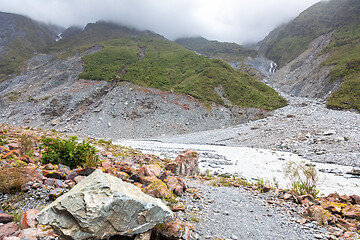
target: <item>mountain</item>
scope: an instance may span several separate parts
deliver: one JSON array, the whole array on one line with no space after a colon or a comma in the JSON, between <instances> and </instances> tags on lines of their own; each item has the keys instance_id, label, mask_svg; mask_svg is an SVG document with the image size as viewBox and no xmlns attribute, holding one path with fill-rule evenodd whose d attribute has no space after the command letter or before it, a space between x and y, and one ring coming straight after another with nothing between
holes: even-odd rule
<instances>
[{"instance_id":1,"label":"mountain","mask_svg":"<svg viewBox=\"0 0 360 240\"><path fill-rule=\"evenodd\" d=\"M19 15L0 12L0 23L1 21L0 30L0 81L5 79L12 74L17 74L26 69L26 61L30 59L35 53L46 47L55 43L56 31L57 29L53 26L46 25L35 21L29 18Z\"/></svg>"},{"instance_id":2,"label":"mountain","mask_svg":"<svg viewBox=\"0 0 360 240\"><path fill-rule=\"evenodd\" d=\"M327 98L327 107L338 109L353 109L360 110L360 48L359 44L360 38L360 1L354 0L332 0L325 2L320 2L301 13L297 18L273 31L262 41L259 51L268 58L277 62L282 69L275 74L272 80L274 87L280 87L280 90L300 96L317 97Z\"/></svg>"},{"instance_id":3,"label":"mountain","mask_svg":"<svg viewBox=\"0 0 360 240\"><path fill-rule=\"evenodd\" d=\"M200 131L231 126L254 119L262 118L269 115L271 110L284 106L288 103L274 90L243 72L234 69L225 62L197 54L155 33L148 31L141 31L112 23L100 21L94 23L90 23L84 28L74 27L64 30L60 33L52 26L36 23L45 30L43 36L50 36L48 41L44 42L31 52L23 61L19 61L13 74L5 76L4 81L0 82L0 122L37 127L54 128L60 131L71 133L75 132L86 136L120 138L147 137ZM10 40L7 46L15 48ZM31 33L24 25L16 28L22 27ZM12 33L17 29L11 28ZM34 39L34 43L41 40ZM9 47L9 51L15 50Z\"/></svg>"},{"instance_id":4,"label":"mountain","mask_svg":"<svg viewBox=\"0 0 360 240\"><path fill-rule=\"evenodd\" d=\"M235 43L224 42L212 41L206 39L202 37L194 37L190 38L181 38L174 41L179 44L188 49L209 57L217 58L227 62L239 62L245 59L250 56L254 58L257 54L257 51L251 49L247 49L242 46Z\"/></svg>"}]
</instances>

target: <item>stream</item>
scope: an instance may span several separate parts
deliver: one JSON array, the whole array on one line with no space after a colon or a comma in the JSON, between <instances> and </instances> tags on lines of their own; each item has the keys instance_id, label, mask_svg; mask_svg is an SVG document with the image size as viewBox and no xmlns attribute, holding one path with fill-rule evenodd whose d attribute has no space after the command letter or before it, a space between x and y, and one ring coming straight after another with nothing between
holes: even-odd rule
<instances>
[{"instance_id":1,"label":"stream","mask_svg":"<svg viewBox=\"0 0 360 240\"><path fill-rule=\"evenodd\" d=\"M353 167L340 165L312 162L295 154L287 152L269 150L256 148L209 145L166 143L158 141L118 140L113 143L118 144L136 149L146 153L154 154L164 158L169 158L174 160L176 156L186 149L194 150L199 153L199 166L200 172L204 173L208 170L211 174L221 174L228 173L239 177L243 177L250 181L256 181L261 180L273 186L277 185L281 188L289 187L290 181L285 175L284 167L288 161L292 161L296 163L302 163L313 166L317 169L318 175L317 185L320 193L325 195L330 193L337 192L340 194L359 194L360 184L360 177L351 174Z\"/></svg>"}]
</instances>

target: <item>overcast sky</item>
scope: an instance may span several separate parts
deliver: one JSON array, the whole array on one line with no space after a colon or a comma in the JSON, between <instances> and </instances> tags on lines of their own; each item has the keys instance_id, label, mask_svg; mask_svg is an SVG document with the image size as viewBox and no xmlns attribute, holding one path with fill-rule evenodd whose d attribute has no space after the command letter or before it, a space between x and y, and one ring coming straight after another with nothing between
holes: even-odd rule
<instances>
[{"instance_id":1,"label":"overcast sky","mask_svg":"<svg viewBox=\"0 0 360 240\"><path fill-rule=\"evenodd\" d=\"M83 26L90 22L95 22L99 20L107 20L132 26L142 30L148 29L163 35L172 40L179 37L192 36L204 36L205 38L223 41L242 43L257 42L261 40L275 27L294 18L301 12L320 0L0 0L0 11L16 13L26 15L34 19L67 27L74 25Z\"/></svg>"}]
</instances>

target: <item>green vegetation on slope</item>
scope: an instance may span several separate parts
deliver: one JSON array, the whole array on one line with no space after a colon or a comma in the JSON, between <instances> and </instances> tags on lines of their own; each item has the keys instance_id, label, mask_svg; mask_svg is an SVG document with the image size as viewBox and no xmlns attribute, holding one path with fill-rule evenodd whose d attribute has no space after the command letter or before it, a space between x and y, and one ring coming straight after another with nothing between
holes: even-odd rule
<instances>
[{"instance_id":1,"label":"green vegetation on slope","mask_svg":"<svg viewBox=\"0 0 360 240\"><path fill-rule=\"evenodd\" d=\"M322 64L333 66L330 76L333 81L342 80L343 82L338 90L333 93L328 100L327 105L329 108L340 109L356 109L360 111L360 1L356 0L332 0L328 2L321 2L313 6L302 13L287 25L274 30L263 42L260 51L269 58L278 62L280 67L294 59L308 48L311 41L325 33L333 31L331 42L324 51L323 54L327 53L330 54L330 58Z\"/></svg>"},{"instance_id":2,"label":"green vegetation on slope","mask_svg":"<svg viewBox=\"0 0 360 240\"><path fill-rule=\"evenodd\" d=\"M227 62L238 62L243 60L250 56L255 57L258 53L254 50L247 49L235 43L211 41L201 37L195 37L193 38L181 38L176 40L177 43L190 50L195 51L206 56L211 57L217 58Z\"/></svg>"},{"instance_id":3,"label":"green vegetation on slope","mask_svg":"<svg viewBox=\"0 0 360 240\"><path fill-rule=\"evenodd\" d=\"M122 39L113 40L102 43L104 49L99 52L83 57L83 59L86 64L84 71L78 78L94 80L121 81L127 81L142 86L156 88L166 91L174 90L175 92L188 94L206 103L214 102L220 104L224 104L223 99L215 92L214 88L221 86L224 92L224 96L227 98L235 105L243 107L254 107L272 110L286 105L286 100L281 97L271 88L255 80L247 74L233 69L226 63L216 59L210 59L204 56L200 56L182 47L175 43L155 38L120 38Z\"/></svg>"},{"instance_id":4,"label":"green vegetation on slope","mask_svg":"<svg viewBox=\"0 0 360 240\"><path fill-rule=\"evenodd\" d=\"M323 64L329 65L333 65L334 67L330 75L333 80L342 79L343 82L338 90L334 92L328 100L327 106L331 108L350 109L355 109L360 111L360 25L353 25L351 26L345 27L335 32L332 37L332 41L325 51L331 53L331 57Z\"/></svg>"},{"instance_id":5,"label":"green vegetation on slope","mask_svg":"<svg viewBox=\"0 0 360 240\"><path fill-rule=\"evenodd\" d=\"M357 0L332 0L328 2L320 2L307 9L291 22L276 29L267 36L262 43L259 51L268 58L277 62L280 68L294 59L308 48L310 43L319 36L333 30L337 31L353 23L359 24L360 20L360 14L359 10L360 2Z\"/></svg>"}]
</instances>

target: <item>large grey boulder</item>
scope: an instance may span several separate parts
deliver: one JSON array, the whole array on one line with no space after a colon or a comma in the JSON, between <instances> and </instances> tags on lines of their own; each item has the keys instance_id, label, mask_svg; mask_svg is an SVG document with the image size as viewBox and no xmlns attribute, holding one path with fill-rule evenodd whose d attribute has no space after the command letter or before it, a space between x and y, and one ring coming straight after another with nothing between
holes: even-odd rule
<instances>
[{"instance_id":1,"label":"large grey boulder","mask_svg":"<svg viewBox=\"0 0 360 240\"><path fill-rule=\"evenodd\" d=\"M114 235L124 235L128 236L142 233L147 231L152 228L157 224L169 222L173 219L173 214L169 208L160 200L149 196L145 194L137 187L113 176L104 173L100 170L97 170L90 175L65 194L44 209L38 214L37 219L41 224L52 226L61 239L104 239Z\"/></svg>"}]
</instances>

